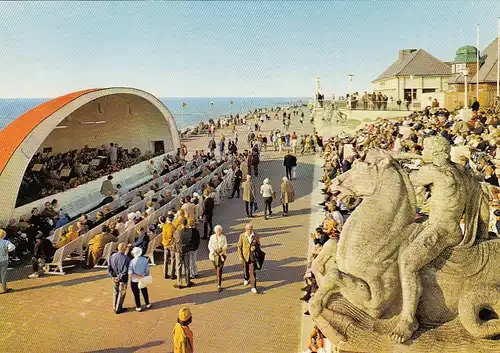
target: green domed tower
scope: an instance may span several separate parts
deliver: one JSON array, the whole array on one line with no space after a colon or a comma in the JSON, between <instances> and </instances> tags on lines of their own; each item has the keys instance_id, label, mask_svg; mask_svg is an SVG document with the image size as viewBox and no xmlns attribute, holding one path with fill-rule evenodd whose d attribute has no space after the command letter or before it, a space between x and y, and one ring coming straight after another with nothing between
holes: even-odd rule
<instances>
[{"instance_id":1,"label":"green domed tower","mask_svg":"<svg viewBox=\"0 0 500 353\"><path fill-rule=\"evenodd\" d=\"M464 46L459 48L456 52L456 56L454 62L457 63L475 63L477 59L476 60L477 54L477 48L473 46ZM480 56L480 64L484 63L483 62L482 58Z\"/></svg>"}]
</instances>

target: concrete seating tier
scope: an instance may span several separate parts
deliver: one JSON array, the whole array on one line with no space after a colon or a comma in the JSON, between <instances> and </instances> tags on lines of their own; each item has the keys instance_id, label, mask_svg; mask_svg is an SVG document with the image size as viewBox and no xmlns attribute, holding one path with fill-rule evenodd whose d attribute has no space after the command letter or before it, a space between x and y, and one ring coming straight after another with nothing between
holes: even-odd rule
<instances>
[{"instance_id":1,"label":"concrete seating tier","mask_svg":"<svg viewBox=\"0 0 500 353\"><path fill-rule=\"evenodd\" d=\"M88 243L93 237L102 232L102 226L110 223L113 219L109 219L102 224L96 227L69 243L58 249L55 254L52 262L45 265L45 272L49 274L66 274L63 270L63 264L66 259L73 260L80 260L83 258L84 250ZM159 217L167 214L170 209L177 208L182 198L193 193L201 188L204 184L208 183L215 174L219 174L230 165L226 162L221 165L210 174L180 193L168 203L153 213L130 229L125 230L120 236L123 234L123 239L134 239L137 228L146 227L150 224L156 223ZM163 189L152 196L133 205L113 218L120 216L125 217L129 213L134 212L138 210L143 212L145 208L146 202L152 198L158 197ZM209 161L195 170L166 187L166 189L172 190L199 172L211 162ZM105 261L108 261L113 249L111 244L106 253ZM155 244L161 244L161 240L156 239L161 236L161 234L152 239L151 247ZM72 253L76 253L80 256L77 258L70 258ZM151 250L148 248L149 255L152 255L154 248ZM57 271L50 271L53 267Z\"/></svg>"}]
</instances>

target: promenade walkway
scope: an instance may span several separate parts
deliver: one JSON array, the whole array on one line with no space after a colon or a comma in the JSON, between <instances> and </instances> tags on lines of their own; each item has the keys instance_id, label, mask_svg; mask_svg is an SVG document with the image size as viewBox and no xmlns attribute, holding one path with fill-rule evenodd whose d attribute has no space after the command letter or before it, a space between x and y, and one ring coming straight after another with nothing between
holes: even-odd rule
<instances>
[{"instance_id":1,"label":"promenade walkway","mask_svg":"<svg viewBox=\"0 0 500 353\"><path fill-rule=\"evenodd\" d=\"M214 271L209 261L206 241L202 241L198 257L199 272L201 276L194 287L178 290L173 288L174 281L162 279L162 265L151 268L154 281L150 289L153 309L139 313L132 311L116 316L111 309L112 287L106 271L101 269L86 271L77 268L69 271L65 276L45 276L35 280L26 279L30 268L22 268L9 271L9 276L14 280L9 284L16 292L0 297L0 352L170 352L172 348L172 328L181 304L192 306L196 353L231 352L296 352L299 346L302 311L298 298L306 258L309 226L309 212L314 156L299 157L298 179L295 183L297 201L293 204L288 218L274 217L267 221L261 216L252 220L257 233L261 235L263 248L267 253L265 270L258 273L259 295L252 294L249 287L244 287L241 269L236 252L236 242L247 221L242 199L224 199L222 204L216 206L215 223L223 226L230 245L229 256L224 272L224 290L220 293L216 292ZM277 190L284 172L281 156L274 152L264 152L259 177L255 181L258 186L268 176ZM186 141L189 151L207 148L209 137L198 137ZM299 133L312 132L310 123L300 127L296 117L291 128ZM263 134L282 126L281 121L265 122ZM247 130L240 130L239 150L246 147ZM133 307L133 296L129 290L125 303L128 308ZM281 209L276 202L275 213ZM226 130L225 135L231 139L231 134ZM259 201L260 212L264 205Z\"/></svg>"}]
</instances>

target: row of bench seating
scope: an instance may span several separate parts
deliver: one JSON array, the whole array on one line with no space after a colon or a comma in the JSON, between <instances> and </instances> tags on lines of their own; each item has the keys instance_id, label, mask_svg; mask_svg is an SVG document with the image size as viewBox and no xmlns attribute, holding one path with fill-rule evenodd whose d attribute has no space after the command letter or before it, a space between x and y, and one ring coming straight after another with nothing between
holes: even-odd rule
<instances>
[{"instance_id":1,"label":"row of bench seating","mask_svg":"<svg viewBox=\"0 0 500 353\"><path fill-rule=\"evenodd\" d=\"M73 200L69 203L62 205L62 208L68 215L73 216L86 212L98 206L102 201L103 197L99 190L96 190ZM118 181L118 183L122 185L123 190L130 190L151 180L152 176L148 168L146 166L143 170L130 177ZM148 164L152 160L157 160L162 159L167 155L173 153L171 152L153 158L147 161ZM41 203L38 207L39 210L43 210L44 206L44 202L40 201ZM18 223L21 217L17 216L15 218ZM28 218L32 215L29 214L25 214Z\"/></svg>"},{"instance_id":2,"label":"row of bench seating","mask_svg":"<svg viewBox=\"0 0 500 353\"><path fill-rule=\"evenodd\" d=\"M95 219L97 212L102 211L107 206L112 211L125 205L132 200L138 191L146 192L150 190L150 186L156 183L162 183L159 185L160 191L168 186L170 184L167 182L161 182L167 178L170 181L179 177L183 167L188 167L192 164L188 163L163 176L162 176L160 180L153 180L139 188L131 190L125 194L109 203L90 212L87 215L89 219ZM71 222L63 226L56 229L53 234L51 240L56 243L60 240L60 238L64 233L70 225L76 225L79 219L76 219Z\"/></svg>"},{"instance_id":3,"label":"row of bench seating","mask_svg":"<svg viewBox=\"0 0 500 353\"><path fill-rule=\"evenodd\" d=\"M84 253L84 248L93 237L102 232L102 226L110 223L113 219L109 219L99 226L94 228L71 242L56 250L53 259L51 263L46 264L45 269L46 273L53 274L65 274L63 268L63 264L65 260L82 260ZM204 184L208 183L215 174L227 168L228 164L224 163L215 170L209 175L204 178L184 191L180 192L178 196L173 199L168 203L142 221L135 225L134 230L138 227L148 225L152 220L156 221L161 215L165 215L170 209L175 207L184 196L189 195L200 188ZM125 217L128 213L138 211L143 212L147 201L152 198L157 197L162 190L156 194L141 201L131 206L131 207L115 216L114 218L120 216ZM202 170L210 161L185 176L177 180L166 188L172 190ZM74 257L70 256L75 253L79 256ZM113 248L106 253L110 255ZM56 271L51 271L53 267ZM129 237L133 236L129 233ZM130 230L126 230L125 233Z\"/></svg>"}]
</instances>

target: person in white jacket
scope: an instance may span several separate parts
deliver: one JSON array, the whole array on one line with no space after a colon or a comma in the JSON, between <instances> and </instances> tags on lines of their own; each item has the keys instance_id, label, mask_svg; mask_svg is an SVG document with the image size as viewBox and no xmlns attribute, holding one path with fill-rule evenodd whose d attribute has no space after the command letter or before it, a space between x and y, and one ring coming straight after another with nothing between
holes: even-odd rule
<instances>
[{"instance_id":1,"label":"person in white jacket","mask_svg":"<svg viewBox=\"0 0 500 353\"><path fill-rule=\"evenodd\" d=\"M7 277L9 257L8 253L15 250L15 246L9 241L5 239L7 233L2 229L0 229L0 279L2 287L2 291L0 291L0 295L11 291L13 289L7 288Z\"/></svg>"},{"instance_id":2,"label":"person in white jacket","mask_svg":"<svg viewBox=\"0 0 500 353\"><path fill-rule=\"evenodd\" d=\"M209 258L214 265L216 271L217 281L217 291L221 292L222 288L222 274L224 265L226 258L228 245L226 236L223 233L223 227L217 224L214 228L215 234L211 235L208 244L209 254Z\"/></svg>"},{"instance_id":3,"label":"person in white jacket","mask_svg":"<svg viewBox=\"0 0 500 353\"><path fill-rule=\"evenodd\" d=\"M260 192L265 204L264 212L265 218L266 219L268 219L268 215L272 215L272 208L271 210L274 193L274 191L272 187L269 183L269 178L265 178L261 187Z\"/></svg>"}]
</instances>

